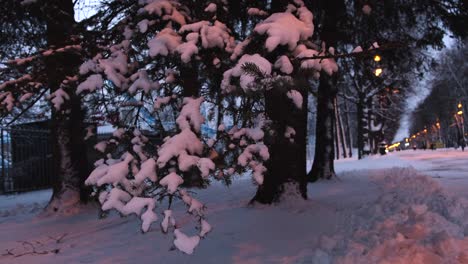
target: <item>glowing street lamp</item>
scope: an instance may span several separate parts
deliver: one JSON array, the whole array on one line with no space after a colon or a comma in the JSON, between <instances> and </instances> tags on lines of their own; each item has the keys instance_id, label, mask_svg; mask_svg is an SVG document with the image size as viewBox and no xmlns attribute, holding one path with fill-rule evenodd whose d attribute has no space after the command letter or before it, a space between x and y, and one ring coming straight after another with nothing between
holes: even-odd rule
<instances>
[{"instance_id":1,"label":"glowing street lamp","mask_svg":"<svg viewBox=\"0 0 468 264\"><path fill-rule=\"evenodd\" d=\"M437 140L440 141L441 141L441 130L440 132L441 128L440 122L437 118L436 126L437 132Z\"/></svg>"},{"instance_id":2,"label":"glowing street lamp","mask_svg":"<svg viewBox=\"0 0 468 264\"><path fill-rule=\"evenodd\" d=\"M377 77L381 75L383 71L382 68L378 68L376 69L374 74L376 75L374 76L378 76Z\"/></svg>"},{"instance_id":3,"label":"glowing street lamp","mask_svg":"<svg viewBox=\"0 0 468 264\"><path fill-rule=\"evenodd\" d=\"M458 134L459 132L459 142L461 145L463 150L466 143L464 126L463 107L462 103L460 101L457 106L458 110L455 116L455 121L456 119L458 130L459 128Z\"/></svg>"},{"instance_id":4,"label":"glowing street lamp","mask_svg":"<svg viewBox=\"0 0 468 264\"><path fill-rule=\"evenodd\" d=\"M376 62L380 62L381 61L381 57L379 55L375 55L374 60Z\"/></svg>"}]
</instances>

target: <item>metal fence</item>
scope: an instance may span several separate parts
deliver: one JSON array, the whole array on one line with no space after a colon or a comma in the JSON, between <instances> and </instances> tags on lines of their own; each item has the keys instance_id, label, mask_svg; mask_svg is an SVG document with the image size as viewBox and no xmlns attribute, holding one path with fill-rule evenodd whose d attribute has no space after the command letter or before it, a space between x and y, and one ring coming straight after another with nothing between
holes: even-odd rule
<instances>
[{"instance_id":1,"label":"metal fence","mask_svg":"<svg viewBox=\"0 0 468 264\"><path fill-rule=\"evenodd\" d=\"M52 181L54 176L53 168L52 149L50 142L49 130L40 130L13 128L0 128L1 132L0 145L0 164L1 168L0 181L0 193L7 193L33 190L37 189L48 188L52 185Z\"/></svg>"},{"instance_id":2,"label":"metal fence","mask_svg":"<svg viewBox=\"0 0 468 264\"><path fill-rule=\"evenodd\" d=\"M16 192L21 192L47 188L51 187L56 176L52 145L50 131L47 129L36 129L12 127L5 128L0 127L0 194ZM89 164L93 164L98 158L98 154L93 148L94 144L102 140L106 140L112 137L112 133L99 133L96 137L88 142L87 156ZM154 145L162 143L162 138L149 133L145 133L149 140L148 148L154 148Z\"/></svg>"}]
</instances>

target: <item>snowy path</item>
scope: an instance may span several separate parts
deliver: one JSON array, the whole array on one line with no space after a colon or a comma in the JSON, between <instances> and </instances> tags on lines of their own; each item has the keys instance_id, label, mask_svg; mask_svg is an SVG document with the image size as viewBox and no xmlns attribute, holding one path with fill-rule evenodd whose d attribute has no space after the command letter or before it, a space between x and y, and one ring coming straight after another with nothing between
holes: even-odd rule
<instances>
[{"instance_id":1,"label":"snowy path","mask_svg":"<svg viewBox=\"0 0 468 264\"><path fill-rule=\"evenodd\" d=\"M153 226L148 234L140 234L137 217L120 218L116 213L102 220L97 220L97 208L85 207L79 215L44 218L35 216L36 208L47 201L50 190L14 196L0 196L0 263L210 263L378 263L385 259L393 263L468 263L468 255L460 253L468 249L468 240L464 239L468 233L468 202L454 200L437 188L437 180L449 192L462 196L468 188L468 154L447 150L433 151L408 151L373 157L363 160L341 160L335 164L341 180L330 182L321 182L309 185L309 200L304 202L292 199L277 207L268 206L249 208L246 204L255 191L249 178L236 179L229 189L218 183L205 190L199 191L196 197L208 204L208 220L215 229L200 244L192 257L170 249L172 244L172 235L163 235L158 226ZM31 250L16 241L27 241L35 244L38 251L60 250L58 254L26 255L17 258L1 255L11 248L16 255ZM413 167L433 177L416 176L414 169L389 169L390 167ZM190 222L181 214L176 214L176 218L183 228ZM451 242L460 250L453 252L444 245ZM391 259L392 253L404 259ZM66 234L57 244L56 239ZM413 262L404 260L409 256ZM423 233L419 228L428 229ZM30 208L23 211L17 208Z\"/></svg>"},{"instance_id":2,"label":"snowy path","mask_svg":"<svg viewBox=\"0 0 468 264\"><path fill-rule=\"evenodd\" d=\"M395 167L412 167L424 174L431 176L438 181L448 190L455 192L460 195L468 197L468 191L466 187L468 186L468 151L462 152L459 148L458 150L450 149L440 149L435 151L425 150L427 151L419 150L415 151L411 150L398 152L394 152L384 156L374 156L358 161L354 159L342 160L336 162L336 170L339 172L352 170L371 169L381 169Z\"/></svg>"}]
</instances>

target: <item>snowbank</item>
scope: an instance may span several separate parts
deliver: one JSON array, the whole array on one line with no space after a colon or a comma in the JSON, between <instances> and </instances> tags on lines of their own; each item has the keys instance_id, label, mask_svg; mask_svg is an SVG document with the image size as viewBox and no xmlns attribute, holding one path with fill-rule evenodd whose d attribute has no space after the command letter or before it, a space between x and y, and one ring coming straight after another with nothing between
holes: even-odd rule
<instances>
[{"instance_id":1,"label":"snowbank","mask_svg":"<svg viewBox=\"0 0 468 264\"><path fill-rule=\"evenodd\" d=\"M47 204L50 199L52 194L52 190L48 189L46 190L41 190L18 194L0 195L0 223L4 222L7 218L11 218L13 217L18 218L24 215L28 215L40 212Z\"/></svg>"},{"instance_id":2,"label":"snowbank","mask_svg":"<svg viewBox=\"0 0 468 264\"><path fill-rule=\"evenodd\" d=\"M381 194L376 201L370 201L362 205L358 210L348 212L344 217L348 220L341 232L331 237L323 237L320 247L314 254L314 258L319 259L325 263L425 263L468 263L468 200L464 198L457 198L445 192L437 182L429 177L420 174L412 168L392 168L394 169L374 171L370 179L381 190Z\"/></svg>"}]
</instances>

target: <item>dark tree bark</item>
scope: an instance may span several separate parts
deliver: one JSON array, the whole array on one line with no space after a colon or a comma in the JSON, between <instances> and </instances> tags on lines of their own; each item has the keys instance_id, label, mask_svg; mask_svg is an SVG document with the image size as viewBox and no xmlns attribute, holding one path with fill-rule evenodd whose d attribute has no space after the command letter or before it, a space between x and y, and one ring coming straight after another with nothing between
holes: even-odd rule
<instances>
[{"instance_id":1,"label":"dark tree bark","mask_svg":"<svg viewBox=\"0 0 468 264\"><path fill-rule=\"evenodd\" d=\"M304 91L307 84L304 80L299 80L300 84L296 84L296 90L300 91L303 97L303 104L301 109L298 109L287 96L285 96L286 91L274 88L266 92L265 104L268 117L272 121L273 134L266 133L265 138L265 143L269 147L270 159L265 163L267 170L263 184L259 186L255 196L251 201L266 204L280 202L281 198L287 190L287 195L293 195L307 199L306 153L307 123L307 109L308 105L307 92ZM292 142L284 136L287 126L292 127L296 133L293 137L294 141Z\"/></svg>"},{"instance_id":2,"label":"dark tree bark","mask_svg":"<svg viewBox=\"0 0 468 264\"><path fill-rule=\"evenodd\" d=\"M343 123L339 106L338 105L338 101L336 97L335 99L335 105L337 116L337 123L338 125L337 132L339 135L343 156L343 158L347 158L348 157L347 148L347 139L345 135L345 132Z\"/></svg>"},{"instance_id":3,"label":"dark tree bark","mask_svg":"<svg viewBox=\"0 0 468 264\"><path fill-rule=\"evenodd\" d=\"M367 140L369 148L368 151L369 151L369 155L372 154L374 154L374 138L373 133L374 133L371 128L372 128L372 124L373 120L372 115L372 98L367 98L366 105L367 105L366 110L367 108L367 117L366 115L367 121L367 132L368 130L367 136Z\"/></svg>"},{"instance_id":4,"label":"dark tree bark","mask_svg":"<svg viewBox=\"0 0 468 264\"><path fill-rule=\"evenodd\" d=\"M180 69L180 79L182 83L183 89L183 97L194 97L198 96L200 88L200 83L198 79L198 74L197 70L193 64L186 64L188 65L183 65Z\"/></svg>"},{"instance_id":5,"label":"dark tree bark","mask_svg":"<svg viewBox=\"0 0 468 264\"><path fill-rule=\"evenodd\" d=\"M356 104L357 112L357 139L358 155L358 159L362 159L364 155L364 134L366 130L367 122L365 122L364 106L365 104L365 95L361 93L359 93L358 98L358 103Z\"/></svg>"},{"instance_id":6,"label":"dark tree bark","mask_svg":"<svg viewBox=\"0 0 468 264\"><path fill-rule=\"evenodd\" d=\"M53 108L52 113L52 139L55 170L55 180L53 186L53 195L47 209L54 211L66 210L68 206L73 205L80 201L84 201L87 196L83 183L89 173L89 169L86 156L86 145L84 141L84 130L83 126L84 114L81 108L81 100L75 93L73 88L68 93L70 99L65 102L59 112ZM47 42L49 47L62 47L69 43L75 26L73 6L73 1L69 0L51 0L47 2ZM66 76L73 76L81 62L80 56L71 52L63 52L46 58L46 69L49 89L51 93L55 92L61 87L62 83Z\"/></svg>"},{"instance_id":7,"label":"dark tree bark","mask_svg":"<svg viewBox=\"0 0 468 264\"><path fill-rule=\"evenodd\" d=\"M345 119L344 125L345 123L345 136L347 141L348 151L348 157L352 157L353 139L351 131L351 129L349 121L349 110L347 101L345 99L344 103Z\"/></svg>"},{"instance_id":8,"label":"dark tree bark","mask_svg":"<svg viewBox=\"0 0 468 264\"><path fill-rule=\"evenodd\" d=\"M339 131L340 127L338 121L337 103L337 99L336 96L333 103L334 105L334 113L335 117L334 124L334 133L335 151L334 155L336 160L340 159L341 154L340 149L340 145L341 143L339 135Z\"/></svg>"},{"instance_id":9,"label":"dark tree bark","mask_svg":"<svg viewBox=\"0 0 468 264\"><path fill-rule=\"evenodd\" d=\"M334 128L335 118L334 99L337 95L336 78L325 73L322 73L320 79L317 96L317 111L316 142L314 160L312 168L308 176L310 181L314 182L320 179L330 179L336 177L334 169Z\"/></svg>"},{"instance_id":10,"label":"dark tree bark","mask_svg":"<svg viewBox=\"0 0 468 264\"><path fill-rule=\"evenodd\" d=\"M334 141L333 137L334 133L335 113L334 101L337 94L337 80L336 73L331 76L324 72L321 72L320 82L317 97L317 112L316 135L316 146L314 160L311 171L308 173L309 180L313 182L319 179L330 179L336 177L334 169ZM340 0L324 0L316 2L321 12L321 16L320 20L323 21L323 26L319 34L321 39L326 45L326 47L334 47L343 37L337 25L342 18L346 11L344 1Z\"/></svg>"}]
</instances>

